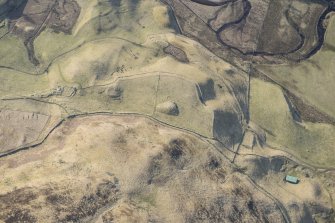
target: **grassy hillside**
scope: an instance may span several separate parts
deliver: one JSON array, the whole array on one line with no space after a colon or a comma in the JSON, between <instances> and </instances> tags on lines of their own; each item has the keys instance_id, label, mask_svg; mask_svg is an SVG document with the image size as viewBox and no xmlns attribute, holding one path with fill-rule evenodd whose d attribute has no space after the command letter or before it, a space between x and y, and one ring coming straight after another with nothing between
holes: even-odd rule
<instances>
[{"instance_id":1,"label":"grassy hillside","mask_svg":"<svg viewBox=\"0 0 335 223\"><path fill-rule=\"evenodd\" d=\"M309 59L298 64L276 65L260 65L256 67L258 69L282 85L301 98L307 103L310 104L322 112L326 113L330 116L335 117L335 98L332 93L335 85L335 76L334 72L335 68L335 40L334 36L335 28L335 16L332 16L329 21L324 44L320 51Z\"/></svg>"},{"instance_id":2,"label":"grassy hillside","mask_svg":"<svg viewBox=\"0 0 335 223\"><path fill-rule=\"evenodd\" d=\"M267 140L270 145L284 150L294 155L298 158L313 165L324 167L333 167L335 162L334 152L335 132L335 126L328 124L310 123L306 122L302 123L298 123L293 120L289 107L284 97L282 90L277 86L267 82L257 79L251 79L250 108L251 120L261 126L267 133Z\"/></svg>"}]
</instances>

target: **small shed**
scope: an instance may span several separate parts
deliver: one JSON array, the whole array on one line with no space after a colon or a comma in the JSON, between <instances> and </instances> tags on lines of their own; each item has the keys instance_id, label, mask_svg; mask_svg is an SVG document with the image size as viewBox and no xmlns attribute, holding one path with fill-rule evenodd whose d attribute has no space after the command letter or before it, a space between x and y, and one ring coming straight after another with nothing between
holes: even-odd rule
<instances>
[{"instance_id":1,"label":"small shed","mask_svg":"<svg viewBox=\"0 0 335 223\"><path fill-rule=\"evenodd\" d=\"M288 175L286 175L285 180L287 182L294 184L298 184L299 183L299 179L296 177Z\"/></svg>"}]
</instances>

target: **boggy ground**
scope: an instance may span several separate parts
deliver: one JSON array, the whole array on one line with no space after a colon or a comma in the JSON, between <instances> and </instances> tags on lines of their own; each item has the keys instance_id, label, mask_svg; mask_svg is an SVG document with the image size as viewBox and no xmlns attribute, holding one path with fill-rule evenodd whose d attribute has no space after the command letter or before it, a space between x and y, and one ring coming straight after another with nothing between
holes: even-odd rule
<instances>
[{"instance_id":1,"label":"boggy ground","mask_svg":"<svg viewBox=\"0 0 335 223\"><path fill-rule=\"evenodd\" d=\"M237 58L241 58L255 62L266 63L281 63L288 60L299 61L312 55L322 46L324 33L324 28L322 22L325 17L333 8L330 1L306 1L302 0L296 1L289 0L281 1L273 1L243 0L233 1L229 0L225 1L216 1L196 0L192 1L184 0L165 0L173 9L181 28L182 33L199 41L218 55L233 62Z\"/></svg>"},{"instance_id":2,"label":"boggy ground","mask_svg":"<svg viewBox=\"0 0 335 223\"><path fill-rule=\"evenodd\" d=\"M7 223L14 222L144 222L151 221L174 222L284 222L285 215L275 201L254 186L247 177L234 169L230 162L209 144L195 136L163 126L146 118L131 116L94 115L86 117L78 117L67 121L60 127L51 133L43 144L35 148L12 156L1 158L0 170L2 174L0 186L0 220Z\"/></svg>"}]
</instances>

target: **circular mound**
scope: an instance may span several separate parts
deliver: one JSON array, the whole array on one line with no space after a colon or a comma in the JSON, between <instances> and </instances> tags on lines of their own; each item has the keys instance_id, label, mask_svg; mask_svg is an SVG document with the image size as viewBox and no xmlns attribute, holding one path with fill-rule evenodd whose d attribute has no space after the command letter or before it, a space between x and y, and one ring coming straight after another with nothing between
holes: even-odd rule
<instances>
[{"instance_id":1,"label":"circular mound","mask_svg":"<svg viewBox=\"0 0 335 223\"><path fill-rule=\"evenodd\" d=\"M109 87L105 90L105 94L111 98L115 100L117 100L121 99L123 91L123 89L118 85L114 85Z\"/></svg>"},{"instance_id":2,"label":"circular mound","mask_svg":"<svg viewBox=\"0 0 335 223\"><path fill-rule=\"evenodd\" d=\"M175 116L179 115L179 110L178 106L175 102L171 101L167 101L157 105L156 109L158 112L170 115L174 115Z\"/></svg>"}]
</instances>

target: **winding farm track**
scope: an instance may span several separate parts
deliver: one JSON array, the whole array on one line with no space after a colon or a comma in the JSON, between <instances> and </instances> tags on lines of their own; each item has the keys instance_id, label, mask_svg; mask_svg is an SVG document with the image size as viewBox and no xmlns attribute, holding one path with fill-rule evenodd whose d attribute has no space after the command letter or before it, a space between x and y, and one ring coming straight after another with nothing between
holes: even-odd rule
<instances>
[{"instance_id":1,"label":"winding farm track","mask_svg":"<svg viewBox=\"0 0 335 223\"><path fill-rule=\"evenodd\" d=\"M89 43L99 41L106 39L115 39L122 40L126 41L135 45L141 45L141 43L137 43L123 38L115 37L110 37L106 38L101 38L85 41L73 48L61 54L54 58L42 72L35 74L17 70L17 69L9 67L4 67L0 66L0 69L4 69L13 70L22 73L22 75L41 75L48 71L50 67L55 61L63 56L80 48ZM49 135L52 132L62 124L67 118L71 118L76 117L76 115L70 115L66 118L61 120L44 138L32 144L9 151L5 153L0 153L0 158L8 156L27 149L33 148L43 143L44 141ZM246 2L247 7L244 14L241 18L236 21L224 25L217 31L221 32L233 24L237 24L247 17L249 13L251 8L251 3L247 0L240 0ZM195 2L212 6L223 5L234 2L239 0L223 0L221 1L193 0L191 0ZM152 117L147 116L147 117L170 127L191 133L196 135L202 138L207 138L207 140L213 140L213 138L208 138L193 131L188 129L184 129L179 127L173 126L158 120ZM302 165L311 167L315 169L330 170L331 172L334 168L326 169L320 167L308 165L308 164L303 162L292 155L286 152L290 157L294 157L294 161ZM335 6L330 1L328 9L324 12L322 17L319 22L319 26L322 27L322 23L328 13L335 10ZM107 114L120 115L144 115L137 113L116 113L112 112ZM221 144L221 146L225 147L229 152L234 153L234 156L239 155L243 155L237 151L233 151ZM32 100L36 100L31 98L16 98L12 99L0 99L1 100L14 100L21 99ZM322 39L320 48L322 47L324 35L321 35ZM80 115L93 115L92 113L88 114L89 113ZM326 29L319 29L324 33ZM66 111L66 109L59 105L62 109ZM40 102L48 103L49 102L41 101ZM258 52L254 52L255 55ZM101 112L105 115L106 113Z\"/></svg>"},{"instance_id":2,"label":"winding farm track","mask_svg":"<svg viewBox=\"0 0 335 223\"><path fill-rule=\"evenodd\" d=\"M105 39L117 39L126 41L136 45L142 45L126 39L115 37L110 37L108 38L101 38L83 42L74 48L59 55L52 60L48 65L45 70L37 74L30 73L16 70L15 68L5 67L0 66L1 69L7 69L17 71L25 75L41 75L48 71L53 62L63 56L83 46L88 43L98 41ZM8 156L27 149L33 148L43 143L44 141L49 135L52 132L57 128L68 118L73 118L77 115L71 115L66 118L61 120L57 125L53 127L51 131L42 139L38 142L3 153L0 153L0 158ZM314 49L314 54L322 45L324 40L324 36L325 30L322 25L324 19L329 12L335 11L335 7L331 0L326 1L330 3L327 9L321 16L318 24L319 41L319 45L320 45L318 49ZM111 113L106 114L121 115L134 115L145 116L155 121L179 130L194 134L203 139L205 138L208 140L213 140L213 138L208 138L193 131L188 129L185 129L171 125L158 120L153 117L137 113ZM239 23L249 15L251 8L251 3L247 0L240 0L245 2L246 8L244 8L244 13L242 17L237 20L230 23L225 24L216 32L219 33L223 31L231 25ZM222 6L239 0L191 0L198 3L210 6ZM312 166L305 163L298 159L294 159L294 161L300 164L314 168L314 169L333 170L333 168L327 169L320 167ZM240 155L237 151L233 151L225 147L227 149L235 155L233 156ZM255 55L260 54L266 54L261 52L251 52L249 53ZM16 98L19 99L36 100L31 98ZM92 115L96 113L88 114L82 114L79 116L86 115ZM285 152L289 155L293 157L292 154ZM0 99L3 100L13 100L11 99ZM64 110L65 110L62 106L58 105ZM107 113L101 112L102 115ZM48 103L44 101L40 101L40 102ZM226 44L222 41L221 39L222 44Z\"/></svg>"},{"instance_id":3,"label":"winding farm track","mask_svg":"<svg viewBox=\"0 0 335 223\"><path fill-rule=\"evenodd\" d=\"M304 45L306 41L306 37L300 29L300 28L289 16L287 11L285 12L285 16L291 27L296 31L300 38L299 44L297 44L294 48L282 53L274 53L263 51L258 51L256 50L243 52L239 47L233 46L223 40L220 35L224 32L229 28L242 22L246 20L250 14L252 7L252 5L249 0L241 0L243 3L243 15L234 21L227 23L223 24L218 30L214 30L209 26L208 26L216 35L218 41L223 45L237 51L241 54L247 56L282 56L284 57L299 51ZM320 16L316 29L317 29L318 40L316 44L312 48L308 49L308 52L300 56L296 61L299 62L308 59L321 49L324 42L325 35L326 29L323 25L327 15L331 12L335 11L335 3L331 0L323 0L328 3L328 6ZM207 6L225 6L232 3L239 1L239 0L190 0L193 2ZM193 12L198 18L202 20L193 10L181 1L183 5ZM203 22L207 23L206 21Z\"/></svg>"},{"instance_id":4,"label":"winding farm track","mask_svg":"<svg viewBox=\"0 0 335 223\"><path fill-rule=\"evenodd\" d=\"M161 125L187 133L192 135L214 147L218 151L229 160L229 158L225 156L215 144L208 142L215 139L204 136L194 131L169 124L161 121L151 116L138 113L125 113L103 112L97 112L95 113L89 113L74 115L70 115L66 118L60 119L58 123L41 139L33 144L26 146L4 153L0 153L0 159L17 153L26 150L35 148L44 143L49 136L53 132L65 122L66 120L73 119L80 117L101 115L120 116L134 116L147 118ZM220 37L220 33L227 29L227 28L244 20L249 14L252 6L248 0L242 0L245 1L246 8L244 8L244 13L242 17L235 21L222 25L216 32L217 37L220 42L225 45L236 50L245 55L278 55L265 52L250 52L244 53L237 48L227 45ZM303 59L306 59L315 54L322 46L324 41L325 29L322 25L324 20L329 12L335 11L335 7L330 4L328 8L320 17L317 28L319 37L317 46L310 51ZM253 185L261 192L271 199L277 206L280 210L286 222L291 222L290 218L283 204L276 198L259 185L252 179L248 175L244 174ZM193 0L191 1L210 6L221 6L237 0ZM38 74L25 73L21 71L23 74L34 75L40 75L47 71L53 62L64 55L81 47L86 43L100 40L101 39L89 41L80 44L75 48L56 57L50 63L44 71ZM301 37L302 41L296 48L289 52L280 55L284 55L292 53L300 49L304 43L304 36L299 31L297 26L295 28ZM236 151L232 151L227 148L229 152L234 153L234 158L237 155L245 156L250 154L241 154ZM300 160L294 160L294 162L301 164ZM8 67L0 67L1 68L16 70ZM111 38L112 39L120 39L122 38ZM130 41L125 39L121 40ZM133 42L131 43L138 44ZM306 166L310 166L305 164Z\"/></svg>"}]
</instances>

